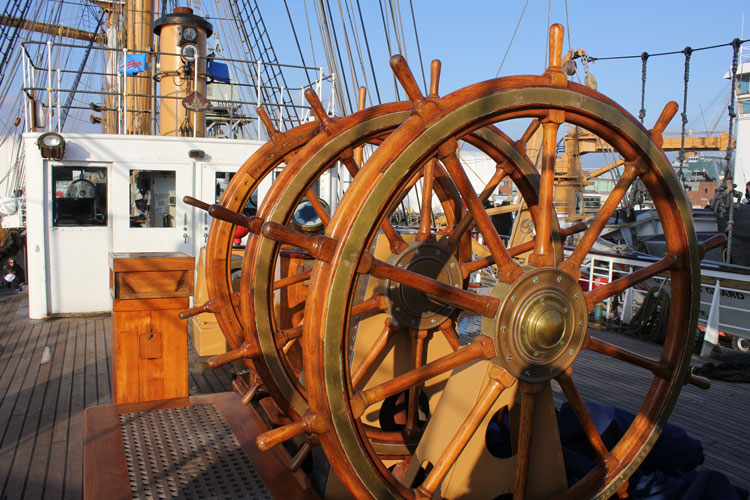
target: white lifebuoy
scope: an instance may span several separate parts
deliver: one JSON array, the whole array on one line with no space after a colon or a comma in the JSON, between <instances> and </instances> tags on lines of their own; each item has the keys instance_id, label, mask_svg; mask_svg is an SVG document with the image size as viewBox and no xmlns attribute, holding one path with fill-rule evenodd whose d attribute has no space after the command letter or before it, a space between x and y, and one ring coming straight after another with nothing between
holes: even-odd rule
<instances>
[{"instance_id":1,"label":"white lifebuoy","mask_svg":"<svg viewBox=\"0 0 750 500\"><path fill-rule=\"evenodd\" d=\"M0 214L9 216L15 214L18 210L18 200L14 197L8 196L0 197Z\"/></svg>"}]
</instances>

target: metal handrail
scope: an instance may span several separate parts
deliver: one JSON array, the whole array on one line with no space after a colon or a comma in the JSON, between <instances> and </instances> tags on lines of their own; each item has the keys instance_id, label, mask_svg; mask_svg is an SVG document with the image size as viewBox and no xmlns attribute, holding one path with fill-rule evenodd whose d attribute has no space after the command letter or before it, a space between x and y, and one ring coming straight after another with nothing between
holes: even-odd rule
<instances>
[{"instance_id":1,"label":"metal handrail","mask_svg":"<svg viewBox=\"0 0 750 500\"><path fill-rule=\"evenodd\" d=\"M24 112L27 131L31 131L38 118L46 117L46 122L42 127L36 126L36 130L43 129L61 131L60 117L63 110L84 110L88 108L79 103L63 104L60 96L73 92L81 96L98 96L104 99L94 111L115 112L118 133L127 134L127 117L148 112L152 117L152 128L158 119L158 107L154 104L157 100L182 99L178 96L159 96L154 85L154 93L128 93L130 75L124 69L128 57L134 54L147 54L153 69L153 78L157 80L164 76L157 71L160 56L181 56L175 53L144 51L99 47L93 49L106 57L105 69L87 67L83 74L87 77L102 80L102 90L73 89L64 87L79 71L53 66L54 52L63 49L76 49L85 50L88 46L72 43L43 42L31 40L22 43L23 57L23 91L25 99ZM270 112L279 115L275 125L281 130L298 124L286 110L301 110L301 122L311 120L311 110L304 98L305 89L314 88L320 96L325 88L330 113L336 76L323 73L323 68L216 57L212 55L201 58L228 64L232 75L241 74L251 67L257 74L256 83L208 81L206 85L230 85L228 95L212 99L220 110L227 110L228 116L221 112L206 112L209 119L217 118L220 126L231 119L238 123L257 122L257 138L263 139L262 123L254 108L264 105ZM260 78L264 66L273 66L288 70L312 71L318 75L318 80L287 88L278 88L265 85ZM145 109L129 109L127 98L143 98L150 99L152 104ZM194 63L193 90L198 91L198 77L209 79L210 75L198 72L200 57ZM31 45L43 47L42 60L31 57ZM261 97L264 93L280 97L271 102L262 102ZM294 92L299 92L299 97L294 97L291 102L287 96ZM194 122L193 129L195 134L198 128ZM122 73L117 66L121 63L123 67ZM56 113L57 123L52 122Z\"/></svg>"}]
</instances>

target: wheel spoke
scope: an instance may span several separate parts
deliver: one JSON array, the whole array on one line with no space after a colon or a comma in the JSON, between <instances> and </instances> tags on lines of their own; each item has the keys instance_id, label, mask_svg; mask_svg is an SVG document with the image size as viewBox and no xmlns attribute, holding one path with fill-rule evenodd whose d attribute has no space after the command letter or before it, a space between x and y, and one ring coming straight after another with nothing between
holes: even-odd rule
<instances>
[{"instance_id":1,"label":"wheel spoke","mask_svg":"<svg viewBox=\"0 0 750 500\"><path fill-rule=\"evenodd\" d=\"M536 398L542 387L540 384L534 384L521 381L519 385L521 392L521 414L519 428L518 443L516 455L516 467L513 500L524 500L526 496L526 490L528 481L531 452L533 421L534 412L536 404Z\"/></svg>"},{"instance_id":2,"label":"wheel spoke","mask_svg":"<svg viewBox=\"0 0 750 500\"><path fill-rule=\"evenodd\" d=\"M275 281L273 285L273 289L275 290L296 284L305 281L309 279L312 271L308 270L298 274L291 276Z\"/></svg>"},{"instance_id":3,"label":"wheel spoke","mask_svg":"<svg viewBox=\"0 0 750 500\"><path fill-rule=\"evenodd\" d=\"M489 359L495 355L494 346L492 340L484 336L477 336L471 344L456 351L399 376L389 381L354 394L350 400L353 418L359 418L370 405L404 391L417 384L421 384L428 380L472 361L480 359Z\"/></svg>"},{"instance_id":4,"label":"wheel spoke","mask_svg":"<svg viewBox=\"0 0 750 500\"><path fill-rule=\"evenodd\" d=\"M466 263L461 264L462 272L465 279L470 273L495 264L493 257L489 256ZM508 249L508 253L512 258L528 251L533 250L535 242L532 239L526 242ZM588 227L585 223L581 222L560 231L561 241L573 234L583 231Z\"/></svg>"},{"instance_id":5,"label":"wheel spoke","mask_svg":"<svg viewBox=\"0 0 750 500\"><path fill-rule=\"evenodd\" d=\"M457 351L461 347L459 338L457 333L453 325L453 320L449 319L442 323L439 328L446 340L454 351Z\"/></svg>"},{"instance_id":6,"label":"wheel spoke","mask_svg":"<svg viewBox=\"0 0 750 500\"><path fill-rule=\"evenodd\" d=\"M662 378L668 378L672 369L669 363L647 357L623 348L606 342L596 338L587 333L583 348L614 358L651 371L656 376Z\"/></svg>"},{"instance_id":7,"label":"wheel spoke","mask_svg":"<svg viewBox=\"0 0 750 500\"><path fill-rule=\"evenodd\" d=\"M555 167L557 135L561 120L553 119L553 115L558 114L553 109L550 113L550 118L542 122L543 135L542 144L542 159L537 221L534 252L529 257L529 263L537 267L554 265L554 258L552 244L553 219L556 217L553 204Z\"/></svg>"},{"instance_id":8,"label":"wheel spoke","mask_svg":"<svg viewBox=\"0 0 750 500\"><path fill-rule=\"evenodd\" d=\"M592 311L594 307L597 303L640 283L659 274L676 268L677 262L676 256L672 254L666 254L663 258L653 264L627 275L617 279L605 285L585 293L589 312Z\"/></svg>"},{"instance_id":9,"label":"wheel spoke","mask_svg":"<svg viewBox=\"0 0 750 500\"><path fill-rule=\"evenodd\" d=\"M633 163L626 163L626 166L621 177L605 202L591 224L589 228L584 234L579 243L568 259L560 265L560 268L570 274L576 279L580 276L580 267L585 257L591 249L603 229L611 216L615 211L631 185L636 178L639 172L639 167Z\"/></svg>"},{"instance_id":10,"label":"wheel spoke","mask_svg":"<svg viewBox=\"0 0 750 500\"><path fill-rule=\"evenodd\" d=\"M310 202L314 210L320 219L323 226L327 227L330 220L330 217L325 208L317 196L311 188L306 191L306 196Z\"/></svg>"},{"instance_id":11,"label":"wheel spoke","mask_svg":"<svg viewBox=\"0 0 750 500\"><path fill-rule=\"evenodd\" d=\"M351 315L354 316L362 315L377 311L384 311L387 306L387 298L382 294L373 294L371 297L352 306Z\"/></svg>"},{"instance_id":12,"label":"wheel spoke","mask_svg":"<svg viewBox=\"0 0 750 500\"><path fill-rule=\"evenodd\" d=\"M455 248L461 238L466 231L470 230L474 223L473 215L469 212L465 213L450 235L446 237L444 244L452 249ZM486 201L499 183L505 178L508 173L506 170L506 163L496 165L496 170L492 177L478 197L482 204Z\"/></svg>"},{"instance_id":13,"label":"wheel spoke","mask_svg":"<svg viewBox=\"0 0 750 500\"><path fill-rule=\"evenodd\" d=\"M455 152L455 142L451 145L446 144L441 153L441 159L452 178L459 192L463 198L476 224L483 236L491 254L494 258L499 270L499 279L510 284L523 273L522 268L511 259L489 216L486 212L481 201L475 192Z\"/></svg>"},{"instance_id":14,"label":"wheel spoke","mask_svg":"<svg viewBox=\"0 0 750 500\"><path fill-rule=\"evenodd\" d=\"M504 390L513 384L515 380L506 371L494 366L489 375L490 379L487 386L457 432L453 437L432 469L423 482L418 488L418 492L422 498L431 498L479 426L486 416L492 406Z\"/></svg>"},{"instance_id":15,"label":"wheel spoke","mask_svg":"<svg viewBox=\"0 0 750 500\"><path fill-rule=\"evenodd\" d=\"M387 345L389 340L397 329L391 325L390 319L386 319L383 329L376 339L374 343L370 348L365 356L353 372L352 377L352 387L355 391L365 375L379 358Z\"/></svg>"},{"instance_id":16,"label":"wheel spoke","mask_svg":"<svg viewBox=\"0 0 750 500\"><path fill-rule=\"evenodd\" d=\"M572 370L569 366L565 371L559 374L556 378L562 389L570 405L590 443L596 455L598 461L604 465L609 456L609 452L606 447L594 424L581 396L572 380L571 375Z\"/></svg>"},{"instance_id":17,"label":"wheel spoke","mask_svg":"<svg viewBox=\"0 0 750 500\"><path fill-rule=\"evenodd\" d=\"M407 411L407 422L404 430L407 436L412 437L416 435L419 425L419 395L421 391L422 384L415 384L409 388ZM428 330L412 330L412 368L417 369L423 365L423 361L424 341L428 334Z\"/></svg>"},{"instance_id":18,"label":"wheel spoke","mask_svg":"<svg viewBox=\"0 0 750 500\"><path fill-rule=\"evenodd\" d=\"M481 296L414 272L397 267L374 258L366 252L357 272L364 274L370 274L378 278L397 282L404 286L420 291L439 301L488 317L494 316L500 304L499 300L489 296Z\"/></svg>"},{"instance_id":19,"label":"wheel spoke","mask_svg":"<svg viewBox=\"0 0 750 500\"><path fill-rule=\"evenodd\" d=\"M419 242L424 242L429 240L431 236L432 210L432 195L434 180L435 160L429 160L424 167L423 183L420 220L420 226L415 238Z\"/></svg>"},{"instance_id":20,"label":"wheel spoke","mask_svg":"<svg viewBox=\"0 0 750 500\"><path fill-rule=\"evenodd\" d=\"M395 229L388 219L382 221L381 226L380 226L389 243L391 251L396 254L400 253L409 246L401 236ZM341 158L341 160L349 172L352 177L356 177L359 169L352 156L347 155Z\"/></svg>"}]
</instances>

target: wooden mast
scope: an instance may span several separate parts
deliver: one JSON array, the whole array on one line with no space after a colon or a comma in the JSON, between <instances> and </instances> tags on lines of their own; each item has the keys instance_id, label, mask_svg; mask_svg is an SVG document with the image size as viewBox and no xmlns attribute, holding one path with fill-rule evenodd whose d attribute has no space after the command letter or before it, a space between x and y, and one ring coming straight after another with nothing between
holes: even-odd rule
<instances>
[{"instance_id":1,"label":"wooden mast","mask_svg":"<svg viewBox=\"0 0 750 500\"><path fill-rule=\"evenodd\" d=\"M150 96L152 92L152 78L151 69L147 67L146 71L132 76L127 77L126 101L127 107L126 124L127 134L149 134L151 113L150 102ZM129 52L142 53L153 49L154 0L131 0L126 2L126 47Z\"/></svg>"}]
</instances>

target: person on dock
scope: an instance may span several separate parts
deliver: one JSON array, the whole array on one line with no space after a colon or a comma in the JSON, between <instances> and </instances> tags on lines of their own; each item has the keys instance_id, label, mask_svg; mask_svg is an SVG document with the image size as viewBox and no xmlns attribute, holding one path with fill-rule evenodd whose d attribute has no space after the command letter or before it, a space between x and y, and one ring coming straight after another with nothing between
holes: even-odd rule
<instances>
[{"instance_id":1,"label":"person on dock","mask_svg":"<svg viewBox=\"0 0 750 500\"><path fill-rule=\"evenodd\" d=\"M18 290L20 290L24 277L23 269L16 263L15 259L11 257L3 267L1 275L0 284L1 288L8 288Z\"/></svg>"}]
</instances>

